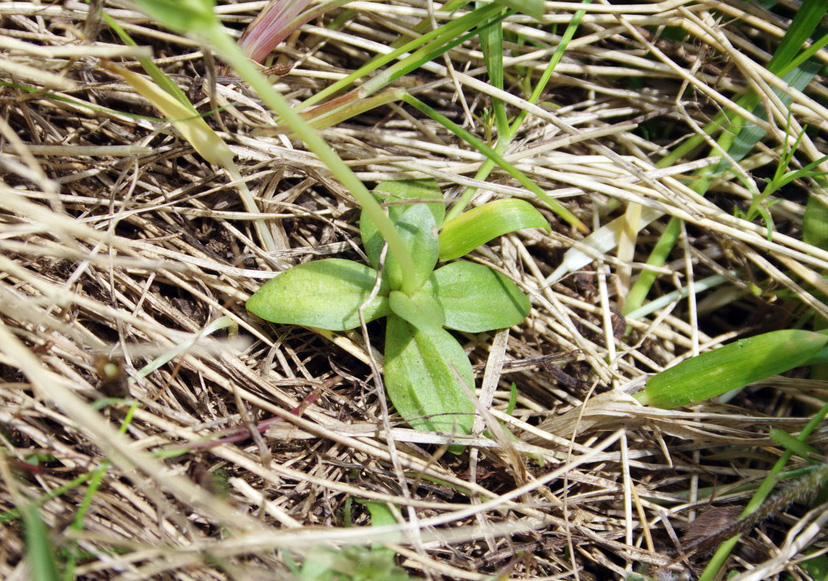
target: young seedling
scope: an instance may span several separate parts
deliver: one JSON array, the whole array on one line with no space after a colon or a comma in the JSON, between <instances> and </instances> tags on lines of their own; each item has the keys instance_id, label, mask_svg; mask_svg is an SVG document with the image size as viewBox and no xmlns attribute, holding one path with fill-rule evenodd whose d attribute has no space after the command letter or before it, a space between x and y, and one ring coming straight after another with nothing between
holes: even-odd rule
<instances>
[{"instance_id":1,"label":"young seedling","mask_svg":"<svg viewBox=\"0 0 828 581\"><path fill-rule=\"evenodd\" d=\"M549 227L539 212L526 202L514 199L491 202L444 224L444 204L438 185L430 179L382 183L376 190L414 262L411 270L404 269L391 251L383 261L385 242L372 218L363 211L360 224L361 238L371 265L335 258L307 263L288 270L267 283L246 302L249 312L274 323L312 326L336 332L360 327L360 311L366 322L387 317L384 366L385 386L395 408L408 424L419 430L470 434L476 409L470 396L474 388L473 369L461 345L446 329L475 333L513 326L521 322L531 308L529 300L509 278L483 265L465 261L453 262L435 270L440 259L457 258L500 234L528 227Z\"/></svg>"}]
</instances>

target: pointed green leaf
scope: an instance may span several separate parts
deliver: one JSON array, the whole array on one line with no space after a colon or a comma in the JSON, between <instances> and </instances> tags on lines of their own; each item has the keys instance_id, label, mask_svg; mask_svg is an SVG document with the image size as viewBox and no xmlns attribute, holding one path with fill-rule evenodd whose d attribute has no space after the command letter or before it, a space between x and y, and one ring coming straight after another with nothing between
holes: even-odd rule
<instances>
[{"instance_id":1,"label":"pointed green leaf","mask_svg":"<svg viewBox=\"0 0 828 581\"><path fill-rule=\"evenodd\" d=\"M483 265L459 260L435 271L420 292L433 294L445 312L445 327L461 331L474 333L509 327L520 323L528 313L531 307L529 300L512 281L505 276Z\"/></svg>"},{"instance_id":2,"label":"pointed green leaf","mask_svg":"<svg viewBox=\"0 0 828 581\"><path fill-rule=\"evenodd\" d=\"M391 291L389 298L389 307L392 312L421 331L427 333L433 333L441 329L445 322L445 313L441 306L430 293L417 293L413 299L399 291Z\"/></svg>"},{"instance_id":3,"label":"pointed green leaf","mask_svg":"<svg viewBox=\"0 0 828 581\"><path fill-rule=\"evenodd\" d=\"M479 39L485 62L490 84L500 90L504 90L504 72L503 59L504 55L503 44L503 28L501 24L497 24L483 27L479 33ZM510 135L511 131L504 103L500 98L492 98L492 105L498 137Z\"/></svg>"},{"instance_id":4,"label":"pointed green leaf","mask_svg":"<svg viewBox=\"0 0 828 581\"><path fill-rule=\"evenodd\" d=\"M385 358L385 377L388 394L398 413L415 429L448 433L470 434L476 408L465 391L474 392L474 381L471 365L461 345L444 329L432 334L420 332L394 314L390 314L387 320Z\"/></svg>"},{"instance_id":5,"label":"pointed green leaf","mask_svg":"<svg viewBox=\"0 0 828 581\"><path fill-rule=\"evenodd\" d=\"M479 246L501 235L522 229L536 227L549 229L548 223L541 213L529 203L522 200L512 198L493 201L466 212L444 224L440 237L440 260L447 261L463 256Z\"/></svg>"},{"instance_id":6,"label":"pointed green leaf","mask_svg":"<svg viewBox=\"0 0 828 581\"><path fill-rule=\"evenodd\" d=\"M360 325L358 310L367 300L374 286L378 273L369 267L352 261L339 259L327 259L296 266L269 281L247 301L246 307L252 313L266 320L277 323L310 326L335 331L353 329ZM388 312L387 294L390 290L384 281L379 293L363 311L366 322L385 316Z\"/></svg>"},{"instance_id":7,"label":"pointed green leaf","mask_svg":"<svg viewBox=\"0 0 828 581\"><path fill-rule=\"evenodd\" d=\"M433 214L435 223L439 227L445 214L445 207L439 187L433 179L423 179L421 180L409 180L389 181L380 183L374 191L377 198L384 204L388 205L390 219L393 223L397 222L402 214L411 207L414 200L436 200L440 202L428 203L428 208ZM384 242L375 224L363 210L360 219L360 228L363 245L372 265L377 268L380 255Z\"/></svg>"},{"instance_id":8,"label":"pointed green leaf","mask_svg":"<svg viewBox=\"0 0 828 581\"><path fill-rule=\"evenodd\" d=\"M828 335L800 330L782 330L736 341L720 348L687 360L656 375L648 380L645 390L634 396L643 404L668 409L693 404L787 371L804 364L828 343Z\"/></svg>"},{"instance_id":9,"label":"pointed green leaf","mask_svg":"<svg viewBox=\"0 0 828 581\"><path fill-rule=\"evenodd\" d=\"M391 526L399 523L388 503L368 500L358 500L358 502L367 508L371 517L371 526L376 527ZM390 567L394 566L395 551L378 544L374 544L370 549L375 555L383 554L387 556ZM388 536L385 541L392 543L399 543L401 534L393 534Z\"/></svg>"}]
</instances>

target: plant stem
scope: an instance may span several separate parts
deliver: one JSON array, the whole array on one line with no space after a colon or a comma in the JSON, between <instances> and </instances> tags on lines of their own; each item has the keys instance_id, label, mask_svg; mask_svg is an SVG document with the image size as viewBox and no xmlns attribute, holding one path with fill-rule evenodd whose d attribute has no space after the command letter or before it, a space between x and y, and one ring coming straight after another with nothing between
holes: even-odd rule
<instances>
[{"instance_id":1,"label":"plant stem","mask_svg":"<svg viewBox=\"0 0 828 581\"><path fill-rule=\"evenodd\" d=\"M402 288L405 293L412 289L414 284L413 277L414 268L412 259L400 236L380 205L346 164L330 147L319 134L308 125L297 112L293 110L283 96L277 92L251 61L244 54L234 41L219 25L202 31L201 34L223 59L227 61L270 108L279 115L281 121L318 156L334 175L350 192L376 225L394 255L400 264L403 278Z\"/></svg>"}]
</instances>

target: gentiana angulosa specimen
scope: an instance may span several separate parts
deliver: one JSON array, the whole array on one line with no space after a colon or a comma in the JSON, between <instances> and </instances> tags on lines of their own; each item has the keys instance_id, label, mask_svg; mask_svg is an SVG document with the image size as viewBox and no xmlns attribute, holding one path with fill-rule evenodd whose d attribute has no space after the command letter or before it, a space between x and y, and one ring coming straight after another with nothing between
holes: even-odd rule
<instances>
[{"instance_id":1,"label":"gentiana angulosa specimen","mask_svg":"<svg viewBox=\"0 0 828 581\"><path fill-rule=\"evenodd\" d=\"M397 412L414 429L463 435L471 433L475 413L473 368L462 346L447 329L470 333L490 331L520 324L530 310L530 301L508 277L486 266L458 259L437 268L439 262L457 258L499 235L527 227L549 227L542 215L526 202L514 199L492 201L444 223L445 207L438 185L432 180L382 182L373 193L384 204L413 261L413 272L403 273L393 253L385 251L385 243L374 223L363 210L360 222L361 239L371 266L354 261L334 258L304 263L274 277L246 302L249 312L274 323L301 325L339 332L360 327L360 309L366 322L386 317L384 372L386 390Z\"/></svg>"}]
</instances>

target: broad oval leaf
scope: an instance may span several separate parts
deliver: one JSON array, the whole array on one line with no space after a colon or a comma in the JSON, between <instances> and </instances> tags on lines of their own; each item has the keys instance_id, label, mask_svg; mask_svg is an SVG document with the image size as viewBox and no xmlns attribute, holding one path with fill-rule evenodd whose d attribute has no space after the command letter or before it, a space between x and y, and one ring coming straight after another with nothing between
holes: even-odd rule
<instances>
[{"instance_id":1,"label":"broad oval leaf","mask_svg":"<svg viewBox=\"0 0 828 581\"><path fill-rule=\"evenodd\" d=\"M445 322L445 313L441 306L432 295L425 293L418 293L414 299L399 291L391 291L389 298L389 307L392 312L421 331L427 333L433 333L441 329Z\"/></svg>"},{"instance_id":2,"label":"broad oval leaf","mask_svg":"<svg viewBox=\"0 0 828 581\"><path fill-rule=\"evenodd\" d=\"M266 320L277 323L310 326L333 331L341 331L355 328L360 325L358 309L367 301L374 286L378 273L372 268L352 261L340 259L326 259L296 266L268 281L248 300L246 306L249 311ZM388 312L388 285L383 282L378 295L363 309L366 322L385 316Z\"/></svg>"},{"instance_id":3,"label":"broad oval leaf","mask_svg":"<svg viewBox=\"0 0 828 581\"><path fill-rule=\"evenodd\" d=\"M467 261L459 261L447 265L435 271L419 293L432 293L445 312L445 327L461 331L474 333L509 327L521 323L531 308L530 301L513 282L503 275L485 266Z\"/></svg>"},{"instance_id":4,"label":"broad oval leaf","mask_svg":"<svg viewBox=\"0 0 828 581\"><path fill-rule=\"evenodd\" d=\"M468 211L444 224L440 237L440 261L447 261L466 255L474 249L501 235L522 229L535 227L549 229L549 224L540 212L526 201L511 198L493 201Z\"/></svg>"},{"instance_id":5,"label":"broad oval leaf","mask_svg":"<svg viewBox=\"0 0 828 581\"><path fill-rule=\"evenodd\" d=\"M404 180L381 182L374 190L375 196L381 202L388 205L390 220L396 224L400 217L413 204L405 204L406 201L436 200L427 204L434 217L435 222L438 228L442 223L445 213L445 207L439 187L434 179L421 179L419 180ZM384 241L373 221L368 217L367 213L363 211L360 218L360 231L364 249L372 265L377 268Z\"/></svg>"},{"instance_id":6,"label":"broad oval leaf","mask_svg":"<svg viewBox=\"0 0 828 581\"><path fill-rule=\"evenodd\" d=\"M705 353L665 370L649 379L645 389L634 396L642 404L668 409L693 404L787 371L805 364L828 343L828 336L803 330L782 330L736 341L716 350Z\"/></svg>"},{"instance_id":7,"label":"broad oval leaf","mask_svg":"<svg viewBox=\"0 0 828 581\"><path fill-rule=\"evenodd\" d=\"M419 331L392 313L387 319L385 355L385 371L386 389L395 408L411 427L419 430L449 433L470 434L476 408L467 393L474 393L474 379L471 365L461 345L447 331L440 329L436 333L428 334Z\"/></svg>"}]
</instances>

